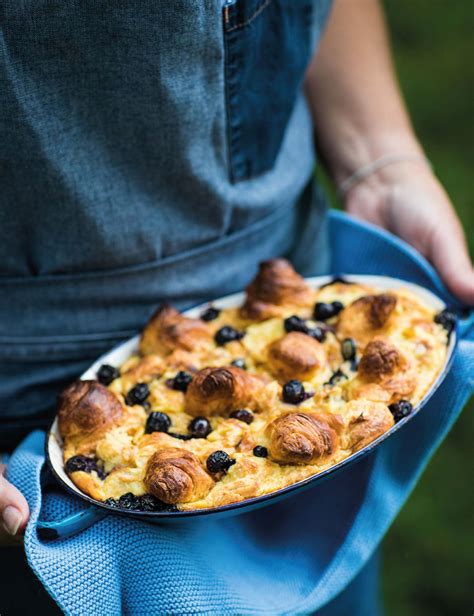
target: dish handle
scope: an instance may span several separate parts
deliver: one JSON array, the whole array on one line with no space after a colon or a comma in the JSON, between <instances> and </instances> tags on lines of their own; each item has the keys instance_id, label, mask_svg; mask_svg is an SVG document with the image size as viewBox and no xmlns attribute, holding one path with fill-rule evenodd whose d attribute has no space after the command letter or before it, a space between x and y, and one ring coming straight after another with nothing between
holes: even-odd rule
<instances>
[{"instance_id":1,"label":"dish handle","mask_svg":"<svg viewBox=\"0 0 474 616\"><path fill-rule=\"evenodd\" d=\"M71 537L85 530L108 515L107 511L94 506L90 506L82 511L72 514L58 521L43 521L39 520L37 523L37 532L40 539L48 541L56 540Z\"/></svg>"}]
</instances>

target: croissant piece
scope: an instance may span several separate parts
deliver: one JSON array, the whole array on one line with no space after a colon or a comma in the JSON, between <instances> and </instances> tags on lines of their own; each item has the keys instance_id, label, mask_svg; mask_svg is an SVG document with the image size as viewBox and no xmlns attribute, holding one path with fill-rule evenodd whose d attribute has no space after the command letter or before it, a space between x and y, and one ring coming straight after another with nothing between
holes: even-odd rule
<instances>
[{"instance_id":1,"label":"croissant piece","mask_svg":"<svg viewBox=\"0 0 474 616\"><path fill-rule=\"evenodd\" d=\"M296 272L288 261L280 258L261 262L258 274L246 289L246 299L240 310L240 315L246 319L262 320L282 314L280 307L285 305L296 306L311 305L313 295L312 291L303 278Z\"/></svg>"},{"instance_id":2,"label":"croissant piece","mask_svg":"<svg viewBox=\"0 0 474 616\"><path fill-rule=\"evenodd\" d=\"M382 339L374 339L366 347L359 363L359 378L362 382L379 384L383 389L391 394L391 399L395 399L409 396L414 390L416 383L416 374L413 368L412 362L394 345Z\"/></svg>"},{"instance_id":3,"label":"croissant piece","mask_svg":"<svg viewBox=\"0 0 474 616\"><path fill-rule=\"evenodd\" d=\"M90 380L79 380L68 386L58 397L58 421L60 434L64 437L87 436L93 434L99 436L122 418L123 406L116 396L100 383Z\"/></svg>"},{"instance_id":4,"label":"croissant piece","mask_svg":"<svg viewBox=\"0 0 474 616\"><path fill-rule=\"evenodd\" d=\"M354 338L359 346L364 346L376 335L385 330L389 325L397 303L397 299L393 294L386 293L375 295L367 295L356 300L348 306L340 313L337 328L337 332L340 338Z\"/></svg>"},{"instance_id":5,"label":"croissant piece","mask_svg":"<svg viewBox=\"0 0 474 616\"><path fill-rule=\"evenodd\" d=\"M322 344L310 336L299 332L291 332L268 345L268 351L267 360L270 370L274 374L281 380L286 381L292 379L306 380L311 378L318 370L326 364L327 359L325 350Z\"/></svg>"},{"instance_id":6,"label":"croissant piece","mask_svg":"<svg viewBox=\"0 0 474 616\"><path fill-rule=\"evenodd\" d=\"M270 445L269 452L272 459L280 463L309 464L319 461L334 454L339 446L339 435L343 426L341 417L334 415L330 415L299 413L289 413L274 420L267 428Z\"/></svg>"},{"instance_id":7,"label":"croissant piece","mask_svg":"<svg viewBox=\"0 0 474 616\"><path fill-rule=\"evenodd\" d=\"M186 317L170 305L165 304L158 309L148 322L143 331L140 342L140 350L143 355L155 353L166 355L177 349L192 351L206 346L211 343L212 337L205 323L200 320Z\"/></svg>"},{"instance_id":8,"label":"croissant piece","mask_svg":"<svg viewBox=\"0 0 474 616\"><path fill-rule=\"evenodd\" d=\"M255 397L257 393L263 386L263 382L258 378L235 366L227 367L209 367L201 370L195 374L192 381L188 387L185 397L185 411L194 416L224 415L233 410L244 408L255 410L257 405Z\"/></svg>"},{"instance_id":9,"label":"croissant piece","mask_svg":"<svg viewBox=\"0 0 474 616\"><path fill-rule=\"evenodd\" d=\"M358 451L383 434L394 425L394 419L392 414L386 404L364 400L359 401L351 401L348 405L347 412L353 415L348 427L349 437L348 448L354 452Z\"/></svg>"},{"instance_id":10,"label":"croissant piece","mask_svg":"<svg viewBox=\"0 0 474 616\"><path fill-rule=\"evenodd\" d=\"M185 503L205 497L214 485L214 481L206 472L198 459L192 452L178 448L167 448L155 452L148 461L145 471L144 482L148 491L167 504Z\"/></svg>"}]
</instances>

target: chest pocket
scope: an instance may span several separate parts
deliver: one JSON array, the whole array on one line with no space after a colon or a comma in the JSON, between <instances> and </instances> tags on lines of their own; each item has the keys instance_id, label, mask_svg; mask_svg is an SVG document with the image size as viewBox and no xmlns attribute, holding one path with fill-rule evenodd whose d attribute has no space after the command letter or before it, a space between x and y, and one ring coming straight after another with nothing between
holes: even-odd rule
<instances>
[{"instance_id":1,"label":"chest pocket","mask_svg":"<svg viewBox=\"0 0 474 616\"><path fill-rule=\"evenodd\" d=\"M262 174L272 168L279 152L287 125L310 58L312 43L311 36L313 0L227 0L223 9L227 119L230 180L236 182Z\"/></svg>"}]
</instances>

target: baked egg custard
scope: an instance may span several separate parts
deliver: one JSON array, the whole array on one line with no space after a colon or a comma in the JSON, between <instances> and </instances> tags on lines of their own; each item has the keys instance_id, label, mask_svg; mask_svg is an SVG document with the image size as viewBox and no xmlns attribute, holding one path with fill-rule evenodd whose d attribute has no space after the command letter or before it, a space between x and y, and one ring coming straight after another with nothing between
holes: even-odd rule
<instances>
[{"instance_id":1,"label":"baked egg custard","mask_svg":"<svg viewBox=\"0 0 474 616\"><path fill-rule=\"evenodd\" d=\"M78 380L61 393L58 404L58 425L63 444L65 470L79 489L93 498L114 507L132 511L184 511L218 507L271 493L329 468L367 446L412 412L433 384L446 362L448 338L454 326L454 316L446 310L438 314L409 289L384 290L339 279L314 289L282 258L262 263L240 306L221 309L209 304L197 319L183 315L168 304L160 307L145 326L140 339L139 350L120 366L102 365L95 380Z\"/></svg>"}]
</instances>

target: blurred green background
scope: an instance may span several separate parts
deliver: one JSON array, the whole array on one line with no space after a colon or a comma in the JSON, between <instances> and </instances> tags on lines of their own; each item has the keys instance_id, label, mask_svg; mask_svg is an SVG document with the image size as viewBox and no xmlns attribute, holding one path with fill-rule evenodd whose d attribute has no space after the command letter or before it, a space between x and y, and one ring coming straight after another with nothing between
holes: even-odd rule
<instances>
[{"instance_id":1,"label":"blurred green background","mask_svg":"<svg viewBox=\"0 0 474 616\"><path fill-rule=\"evenodd\" d=\"M474 404L472 399L458 422L430 463L414 492L385 539L383 545L383 599L388 616L471 615L474 611L474 499L474 470L473 466ZM472 174L474 137L473 133L474 47L474 0L384 0L399 79L411 113L415 128L438 175L445 185L462 220L469 240L471 255L474 254L474 202L472 188Z\"/></svg>"},{"instance_id":2,"label":"blurred green background","mask_svg":"<svg viewBox=\"0 0 474 616\"><path fill-rule=\"evenodd\" d=\"M382 598L387 616L471 616L474 612L474 466L473 461L474 399L471 399L457 423L430 462L409 500L394 523L382 544ZM382 0L385 7L398 77L417 133L436 172L450 195L465 228L471 254L474 255L474 202L472 180L474 137L473 104L474 80L474 0ZM319 168L318 172L336 206L333 188Z\"/></svg>"}]
</instances>

